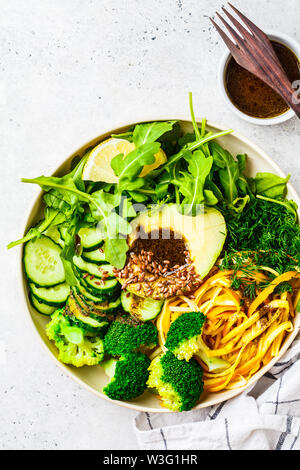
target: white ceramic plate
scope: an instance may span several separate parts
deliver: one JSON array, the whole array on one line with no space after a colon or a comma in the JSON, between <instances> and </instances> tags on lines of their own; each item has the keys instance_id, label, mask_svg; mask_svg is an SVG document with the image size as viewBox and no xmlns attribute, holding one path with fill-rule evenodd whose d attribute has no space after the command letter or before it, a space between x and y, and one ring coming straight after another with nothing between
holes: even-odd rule
<instances>
[{"instance_id":1,"label":"white ceramic plate","mask_svg":"<svg viewBox=\"0 0 300 470\"><path fill-rule=\"evenodd\" d=\"M54 344L50 342L45 333L45 326L49 319L35 311L29 301L27 293L27 282L23 271L22 254L22 249L20 249L20 267L22 278L24 297L26 304L26 310L35 329L47 350L62 369L77 382L101 398L111 401L101 391L108 380L100 366L77 368L65 365L57 360L57 351ZM228 149L234 155L245 152L248 156L247 174L253 177L257 171L262 172L266 171L273 172L281 176L285 176L281 170L265 152L236 132L218 139L221 145ZM167 413L171 411L161 407L159 401L147 391L141 397L129 402L113 401L113 403L139 411ZM62 175L70 171L70 163L75 156L82 156L88 147L94 146L112 134L123 132L131 125L136 123L130 123L104 133L86 144L68 158L56 171L54 175ZM246 387L235 390L222 391L217 393L203 394L199 403L196 408L202 408L220 403L241 393ZM283 355L296 336L300 328L300 312L296 316L294 330L288 335L280 351L280 355L260 370L252 377L247 386L255 382ZM25 232L41 217L41 201L42 193L40 193L31 210L27 222ZM295 200L300 208L300 200L293 186L288 183L288 197ZM192 126L190 120L182 117L177 117L185 131L192 131ZM225 129L212 123L207 123L208 129L217 132ZM156 121L153 117L143 122ZM158 120L169 120L171 117L166 117Z\"/></svg>"}]
</instances>

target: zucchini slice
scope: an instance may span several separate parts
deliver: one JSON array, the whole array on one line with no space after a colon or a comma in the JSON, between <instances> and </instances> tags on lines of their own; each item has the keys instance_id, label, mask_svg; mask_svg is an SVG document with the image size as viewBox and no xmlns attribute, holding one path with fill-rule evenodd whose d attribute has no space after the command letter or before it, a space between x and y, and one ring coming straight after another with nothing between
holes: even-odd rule
<instances>
[{"instance_id":1,"label":"zucchini slice","mask_svg":"<svg viewBox=\"0 0 300 470\"><path fill-rule=\"evenodd\" d=\"M47 305L43 303L38 301L30 292L30 301L33 307L41 314L49 316L50 315L56 310L56 307L54 307Z\"/></svg>"},{"instance_id":2,"label":"zucchini slice","mask_svg":"<svg viewBox=\"0 0 300 470\"><path fill-rule=\"evenodd\" d=\"M113 271L114 267L112 265L108 264L102 265L98 265L84 261L82 257L76 256L73 257L73 262L76 267L82 272L85 272L93 276L101 279L103 277L103 273L108 273L110 278L115 276L114 275Z\"/></svg>"},{"instance_id":3,"label":"zucchini slice","mask_svg":"<svg viewBox=\"0 0 300 470\"><path fill-rule=\"evenodd\" d=\"M25 244L23 259L25 272L28 279L38 286L42 287L53 286L63 283L65 280L65 273L63 264L60 257L61 247L48 237L42 235L41 237L29 241Z\"/></svg>"},{"instance_id":4,"label":"zucchini slice","mask_svg":"<svg viewBox=\"0 0 300 470\"><path fill-rule=\"evenodd\" d=\"M30 283L29 286L32 294L38 301L50 306L58 307L62 307L65 303L70 293L70 287L68 284L64 283L51 287L45 288L47 287L39 287L32 283Z\"/></svg>"},{"instance_id":5,"label":"zucchini slice","mask_svg":"<svg viewBox=\"0 0 300 470\"><path fill-rule=\"evenodd\" d=\"M86 251L93 251L98 248L103 244L103 232L96 227L92 228L88 228L84 227L79 230L78 234L80 238L82 248Z\"/></svg>"}]
</instances>

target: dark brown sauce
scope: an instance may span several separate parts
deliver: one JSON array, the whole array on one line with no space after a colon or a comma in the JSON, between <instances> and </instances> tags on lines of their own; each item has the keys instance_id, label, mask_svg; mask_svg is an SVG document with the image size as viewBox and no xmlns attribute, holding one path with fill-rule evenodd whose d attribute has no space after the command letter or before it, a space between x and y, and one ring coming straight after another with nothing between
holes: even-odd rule
<instances>
[{"instance_id":1,"label":"dark brown sauce","mask_svg":"<svg viewBox=\"0 0 300 470\"><path fill-rule=\"evenodd\" d=\"M233 104L241 111L248 115L259 118L269 118L277 116L286 112L289 108L283 99L270 87L250 72L239 65L232 56L227 65L225 73L225 82L228 95ZM291 83L296 80L300 80L300 62L296 55L287 46L275 41L271 41L274 49Z\"/></svg>"},{"instance_id":2,"label":"dark brown sauce","mask_svg":"<svg viewBox=\"0 0 300 470\"><path fill-rule=\"evenodd\" d=\"M164 260L170 260L170 266L178 265L181 266L185 264L186 255L184 253L187 249L186 244L182 236L169 229L164 229L154 230L146 234L141 227L138 228L139 236L134 242L130 250L130 251L137 255L141 253L142 249L148 252L153 251L153 261L160 263Z\"/></svg>"}]
</instances>

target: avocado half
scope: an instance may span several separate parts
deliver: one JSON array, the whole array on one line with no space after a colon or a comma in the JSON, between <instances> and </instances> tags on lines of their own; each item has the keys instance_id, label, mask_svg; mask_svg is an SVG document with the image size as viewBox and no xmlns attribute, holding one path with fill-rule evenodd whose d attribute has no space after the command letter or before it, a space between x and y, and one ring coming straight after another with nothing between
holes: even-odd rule
<instances>
[{"instance_id":1,"label":"avocado half","mask_svg":"<svg viewBox=\"0 0 300 470\"><path fill-rule=\"evenodd\" d=\"M132 231L128 238L129 251L134 250L138 242L140 248L144 244L149 247L149 239L156 248L156 257L159 252L160 262L168 258L167 253L172 253L172 248L175 257L180 258L180 250L185 250L189 252L189 256L196 273L200 279L203 279L209 272L215 263L221 252L225 241L227 232L226 225L223 215L216 209L212 207L203 207L202 212L195 216L185 215L181 214L177 209L176 204L169 204L157 209L143 212L131 222ZM138 290L135 283L127 285L127 290L139 296L146 296L143 287L143 283L139 283ZM154 293L154 298L161 297L155 288L155 284L159 283L161 280L156 280L153 285ZM121 278L120 282L125 282ZM161 249L157 250L160 245Z\"/></svg>"}]
</instances>

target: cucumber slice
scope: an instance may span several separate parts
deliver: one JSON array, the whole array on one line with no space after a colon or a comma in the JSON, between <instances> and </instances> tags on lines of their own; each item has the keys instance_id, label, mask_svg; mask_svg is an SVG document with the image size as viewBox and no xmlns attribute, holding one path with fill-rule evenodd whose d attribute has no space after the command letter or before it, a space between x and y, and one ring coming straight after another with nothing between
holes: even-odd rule
<instances>
[{"instance_id":1,"label":"cucumber slice","mask_svg":"<svg viewBox=\"0 0 300 470\"><path fill-rule=\"evenodd\" d=\"M83 296L76 288L72 288L72 295L76 301L79 307L85 312L89 312L90 310L90 306L87 302L85 298Z\"/></svg>"},{"instance_id":2,"label":"cucumber slice","mask_svg":"<svg viewBox=\"0 0 300 470\"><path fill-rule=\"evenodd\" d=\"M50 306L60 307L64 305L70 293L70 287L68 284L64 283L51 287L46 288L44 287L38 287L34 284L30 282L29 286L32 294L38 301Z\"/></svg>"},{"instance_id":3,"label":"cucumber slice","mask_svg":"<svg viewBox=\"0 0 300 470\"><path fill-rule=\"evenodd\" d=\"M121 294L121 303L123 308L125 312L130 313L130 307L132 300L132 294L125 290L123 290Z\"/></svg>"},{"instance_id":4,"label":"cucumber slice","mask_svg":"<svg viewBox=\"0 0 300 470\"><path fill-rule=\"evenodd\" d=\"M95 295L100 294L98 295L108 294L112 293L119 285L119 284L116 278L112 279L103 280L89 276L88 276L84 278L86 285L91 291L95 293Z\"/></svg>"},{"instance_id":5,"label":"cucumber slice","mask_svg":"<svg viewBox=\"0 0 300 470\"><path fill-rule=\"evenodd\" d=\"M83 260L90 263L101 264L107 264L107 261L106 263L104 252L102 252L98 249L93 251L87 252L84 251L81 256Z\"/></svg>"},{"instance_id":6,"label":"cucumber slice","mask_svg":"<svg viewBox=\"0 0 300 470\"><path fill-rule=\"evenodd\" d=\"M103 243L103 234L100 230L95 227L90 228L86 227L82 227L78 232L80 239L82 248L87 252L97 250ZM62 239L65 240L66 234L68 229L64 226L60 226L59 231Z\"/></svg>"},{"instance_id":7,"label":"cucumber slice","mask_svg":"<svg viewBox=\"0 0 300 470\"><path fill-rule=\"evenodd\" d=\"M145 322L145 321L154 320L161 311L164 301L162 300L155 300L151 298L145 298L139 297L134 294L122 291L121 298L122 306L125 311L129 313L133 316Z\"/></svg>"},{"instance_id":8,"label":"cucumber slice","mask_svg":"<svg viewBox=\"0 0 300 470\"><path fill-rule=\"evenodd\" d=\"M97 228L96 227L92 228L88 228L84 227L79 230L78 234L80 238L82 248L86 251L92 251L100 247L103 243L103 232Z\"/></svg>"},{"instance_id":9,"label":"cucumber slice","mask_svg":"<svg viewBox=\"0 0 300 470\"><path fill-rule=\"evenodd\" d=\"M87 326L94 328L101 328L101 330L104 326L108 325L108 321L105 319L100 318L98 319L93 318L87 315L84 315L80 307L73 296L70 296L68 300L68 307L71 315L73 316L79 321Z\"/></svg>"},{"instance_id":10,"label":"cucumber slice","mask_svg":"<svg viewBox=\"0 0 300 470\"><path fill-rule=\"evenodd\" d=\"M82 257L74 256L73 258L73 262L76 267L82 272L85 272L93 276L101 279L103 277L103 273L107 272L108 274L109 272L109 278L115 277L113 272L114 268L111 264L99 265L99 266L95 264L84 261Z\"/></svg>"},{"instance_id":11,"label":"cucumber slice","mask_svg":"<svg viewBox=\"0 0 300 470\"><path fill-rule=\"evenodd\" d=\"M113 312L120 308L121 304L120 296L116 299L110 300L112 299L107 299L103 301L99 302L93 302L85 300L76 290L73 294L73 296L81 310L89 316L96 319L100 321L101 317L105 319L105 315Z\"/></svg>"},{"instance_id":12,"label":"cucumber slice","mask_svg":"<svg viewBox=\"0 0 300 470\"><path fill-rule=\"evenodd\" d=\"M90 313L90 317L97 318L97 313L100 314L109 314L114 312L121 308L121 301L120 297L114 301L108 301L101 303L95 304L93 307L92 313Z\"/></svg>"},{"instance_id":13,"label":"cucumber slice","mask_svg":"<svg viewBox=\"0 0 300 470\"><path fill-rule=\"evenodd\" d=\"M98 303L107 300L107 297L99 296L93 294L89 291L88 291L86 287L82 285L79 285L77 288L79 294L81 294L87 302L91 302Z\"/></svg>"},{"instance_id":14,"label":"cucumber slice","mask_svg":"<svg viewBox=\"0 0 300 470\"><path fill-rule=\"evenodd\" d=\"M54 226L49 228L44 232L43 233L44 235L50 238L56 243L63 247L64 243L64 241L61 236L60 232L57 226Z\"/></svg>"},{"instance_id":15,"label":"cucumber slice","mask_svg":"<svg viewBox=\"0 0 300 470\"><path fill-rule=\"evenodd\" d=\"M29 280L41 287L48 286L54 286L63 283L65 280L65 273L63 264L60 257L61 247L48 237L42 235L41 237L29 241L25 244L23 259L25 272Z\"/></svg>"},{"instance_id":16,"label":"cucumber slice","mask_svg":"<svg viewBox=\"0 0 300 470\"><path fill-rule=\"evenodd\" d=\"M38 301L31 293L30 295L30 301L33 307L40 313L48 316L52 314L56 309L56 307L54 307L50 306Z\"/></svg>"}]
</instances>

